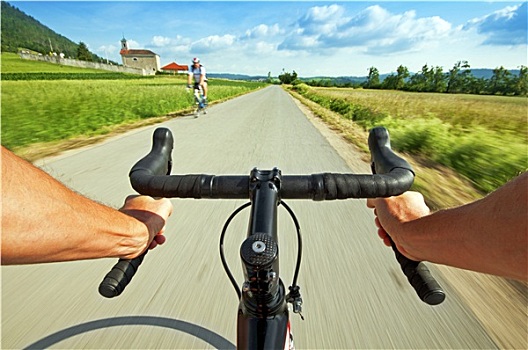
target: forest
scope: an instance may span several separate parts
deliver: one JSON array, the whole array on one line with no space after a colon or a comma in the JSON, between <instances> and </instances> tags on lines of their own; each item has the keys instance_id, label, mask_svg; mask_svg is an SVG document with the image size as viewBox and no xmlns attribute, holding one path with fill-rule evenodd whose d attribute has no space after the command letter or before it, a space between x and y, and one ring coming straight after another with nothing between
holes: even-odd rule
<instances>
[{"instance_id":1,"label":"forest","mask_svg":"<svg viewBox=\"0 0 528 350\"><path fill-rule=\"evenodd\" d=\"M88 61L104 62L102 58L90 52L85 43L81 42L77 44L62 35L58 34L35 19L21 11L17 8L4 1L1 1L1 52L17 52L22 49L45 55L56 53L57 54L63 54L65 57Z\"/></svg>"}]
</instances>

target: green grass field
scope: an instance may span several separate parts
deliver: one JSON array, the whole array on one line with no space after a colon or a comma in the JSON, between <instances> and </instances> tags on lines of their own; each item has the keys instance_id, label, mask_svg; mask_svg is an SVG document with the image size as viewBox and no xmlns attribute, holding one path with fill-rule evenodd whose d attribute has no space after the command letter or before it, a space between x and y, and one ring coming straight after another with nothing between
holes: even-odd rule
<instances>
[{"instance_id":1,"label":"green grass field","mask_svg":"<svg viewBox=\"0 0 528 350\"><path fill-rule=\"evenodd\" d=\"M468 179L481 191L490 192L528 168L528 122L528 99L524 97L516 97L415 93L396 91L352 89L312 88L302 85L296 88L303 96L339 114L344 118L355 122L366 130L379 125L385 126L390 130L392 145L396 150L424 157L454 170Z\"/></svg>"},{"instance_id":2,"label":"green grass field","mask_svg":"<svg viewBox=\"0 0 528 350\"><path fill-rule=\"evenodd\" d=\"M44 76L43 80L2 80L2 102L1 107L2 145L15 150L35 144L63 140L80 136L92 136L104 134L116 125L135 123L144 119L180 112L192 108L194 98L185 90L186 82L181 76L159 76L148 78L126 75L126 79L116 78L116 73L57 66L49 63L26 61L13 54L2 54L2 73L18 73L22 78L26 74L37 73ZM208 99L210 103L239 95L264 86L262 83L253 83L211 80ZM93 73L97 79L81 78ZM64 79L56 79L55 74L59 74ZM51 79L45 79L47 75L52 75Z\"/></svg>"}]
</instances>

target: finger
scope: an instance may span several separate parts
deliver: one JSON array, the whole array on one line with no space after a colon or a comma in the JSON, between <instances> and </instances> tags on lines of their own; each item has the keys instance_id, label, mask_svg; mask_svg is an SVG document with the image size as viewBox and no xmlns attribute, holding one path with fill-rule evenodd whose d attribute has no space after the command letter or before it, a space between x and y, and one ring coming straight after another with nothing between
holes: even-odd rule
<instances>
[{"instance_id":1,"label":"finger","mask_svg":"<svg viewBox=\"0 0 528 350\"><path fill-rule=\"evenodd\" d=\"M151 250L155 248L158 244L156 240L154 240L150 242L148 249Z\"/></svg>"},{"instance_id":2,"label":"finger","mask_svg":"<svg viewBox=\"0 0 528 350\"><path fill-rule=\"evenodd\" d=\"M376 216L375 221L375 223L377 227L381 229L383 228L378 218Z\"/></svg>"},{"instance_id":3,"label":"finger","mask_svg":"<svg viewBox=\"0 0 528 350\"><path fill-rule=\"evenodd\" d=\"M125 204L129 201L137 197L139 197L139 195L128 195L125 199Z\"/></svg>"},{"instance_id":4,"label":"finger","mask_svg":"<svg viewBox=\"0 0 528 350\"><path fill-rule=\"evenodd\" d=\"M378 232L378 235L383 241L388 235L385 230L384 231L381 227L377 232Z\"/></svg>"},{"instance_id":5,"label":"finger","mask_svg":"<svg viewBox=\"0 0 528 350\"><path fill-rule=\"evenodd\" d=\"M384 244L388 247L391 247L392 246L391 241L388 235L383 239Z\"/></svg>"},{"instance_id":6,"label":"finger","mask_svg":"<svg viewBox=\"0 0 528 350\"><path fill-rule=\"evenodd\" d=\"M165 244L166 238L163 234L160 233L155 236L150 244L148 249L153 249L159 245Z\"/></svg>"},{"instance_id":7,"label":"finger","mask_svg":"<svg viewBox=\"0 0 528 350\"><path fill-rule=\"evenodd\" d=\"M166 236L162 235L158 235L155 237L155 241L156 241L158 245L160 245L164 244L166 240Z\"/></svg>"},{"instance_id":8,"label":"finger","mask_svg":"<svg viewBox=\"0 0 528 350\"><path fill-rule=\"evenodd\" d=\"M367 201L367 207L370 208L375 208L375 198L368 198Z\"/></svg>"}]
</instances>

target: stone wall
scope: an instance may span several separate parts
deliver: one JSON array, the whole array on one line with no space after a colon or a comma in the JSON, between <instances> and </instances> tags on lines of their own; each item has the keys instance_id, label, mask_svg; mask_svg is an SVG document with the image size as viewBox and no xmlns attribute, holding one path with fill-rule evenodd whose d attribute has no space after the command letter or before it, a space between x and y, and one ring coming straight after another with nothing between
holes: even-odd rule
<instances>
[{"instance_id":1,"label":"stone wall","mask_svg":"<svg viewBox=\"0 0 528 350\"><path fill-rule=\"evenodd\" d=\"M51 56L39 55L28 53L20 52L19 54L22 59L47 62L57 64L68 66L105 70L115 72L134 74L145 75L149 74L151 72L147 72L143 69L121 66L92 62L76 60L74 59L63 58L59 56Z\"/></svg>"}]
</instances>

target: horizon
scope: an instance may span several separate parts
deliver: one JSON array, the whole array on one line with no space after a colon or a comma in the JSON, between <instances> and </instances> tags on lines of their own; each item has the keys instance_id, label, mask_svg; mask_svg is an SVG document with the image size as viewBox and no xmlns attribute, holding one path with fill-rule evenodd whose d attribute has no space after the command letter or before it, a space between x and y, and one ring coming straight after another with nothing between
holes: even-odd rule
<instances>
[{"instance_id":1,"label":"horizon","mask_svg":"<svg viewBox=\"0 0 528 350\"><path fill-rule=\"evenodd\" d=\"M422 66L441 67L446 71L459 61L468 61L472 70L503 68L514 70L527 63L527 2L511 1L489 2L472 1L466 2L399 1L361 2L357 1L339 2L322 1L280 2L237 2L124 1L110 2L88 1L7 1L12 5L59 34L77 43L84 42L93 53L116 62L122 62L119 55L120 41L124 35L131 49L149 49L160 56L161 66L174 62L188 64L192 57L200 57L208 72L257 76L277 76L283 72L295 71L301 77L367 77L369 67L375 67L383 74L392 74L401 64L414 72L420 71Z\"/></svg>"}]
</instances>

